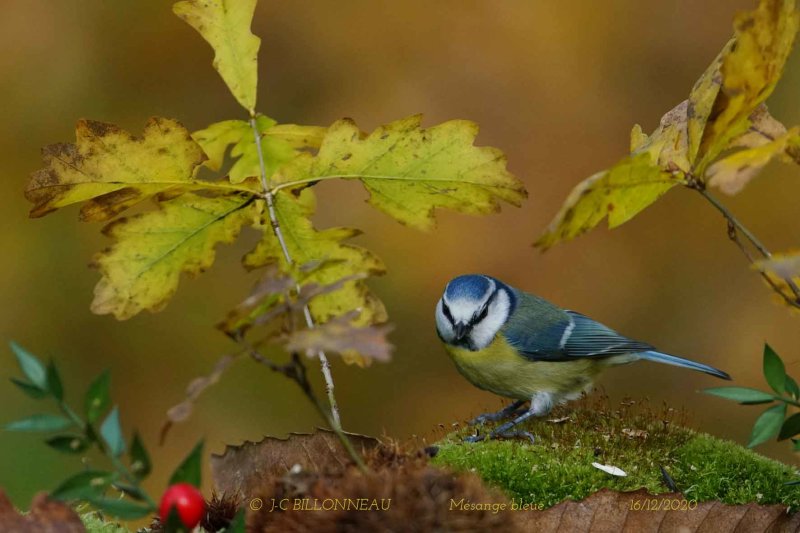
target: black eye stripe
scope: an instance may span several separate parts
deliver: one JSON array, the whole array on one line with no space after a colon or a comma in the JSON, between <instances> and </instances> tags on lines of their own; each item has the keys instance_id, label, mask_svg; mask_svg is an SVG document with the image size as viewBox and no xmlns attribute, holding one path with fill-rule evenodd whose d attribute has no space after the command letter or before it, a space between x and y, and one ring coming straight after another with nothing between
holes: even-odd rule
<instances>
[{"instance_id":1,"label":"black eye stripe","mask_svg":"<svg viewBox=\"0 0 800 533\"><path fill-rule=\"evenodd\" d=\"M471 322L474 324L483 320L487 316L489 307L495 299L500 290L495 290L489 298L479 314L474 315Z\"/></svg>"},{"instance_id":2,"label":"black eye stripe","mask_svg":"<svg viewBox=\"0 0 800 533\"><path fill-rule=\"evenodd\" d=\"M442 300L442 310L446 318L452 323L454 323L454 320L452 316L449 308L446 303Z\"/></svg>"}]
</instances>

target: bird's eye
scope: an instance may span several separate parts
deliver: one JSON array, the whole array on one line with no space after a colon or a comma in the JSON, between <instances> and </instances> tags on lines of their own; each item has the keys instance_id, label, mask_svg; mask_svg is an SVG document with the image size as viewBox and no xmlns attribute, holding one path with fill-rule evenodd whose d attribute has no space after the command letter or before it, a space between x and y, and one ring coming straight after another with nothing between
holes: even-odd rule
<instances>
[{"instance_id":1,"label":"bird's eye","mask_svg":"<svg viewBox=\"0 0 800 533\"><path fill-rule=\"evenodd\" d=\"M485 306L475 320L476 323L481 321L486 318L486 317L488 313L488 306Z\"/></svg>"}]
</instances>

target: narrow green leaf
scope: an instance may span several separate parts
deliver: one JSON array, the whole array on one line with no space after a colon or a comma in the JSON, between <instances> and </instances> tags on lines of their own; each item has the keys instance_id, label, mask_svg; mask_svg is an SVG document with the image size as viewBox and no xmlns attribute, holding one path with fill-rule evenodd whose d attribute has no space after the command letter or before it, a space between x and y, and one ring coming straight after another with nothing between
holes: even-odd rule
<instances>
[{"instance_id":1,"label":"narrow green leaf","mask_svg":"<svg viewBox=\"0 0 800 533\"><path fill-rule=\"evenodd\" d=\"M115 499L94 497L87 499L89 503L105 514L124 520L132 520L140 518L156 511L148 505L137 503L122 499Z\"/></svg>"},{"instance_id":2,"label":"narrow green leaf","mask_svg":"<svg viewBox=\"0 0 800 533\"><path fill-rule=\"evenodd\" d=\"M188 483L198 488L201 483L201 469L202 461L203 441L200 441L174 472L170 478L169 485L173 485L180 482Z\"/></svg>"},{"instance_id":3,"label":"narrow green leaf","mask_svg":"<svg viewBox=\"0 0 800 533\"><path fill-rule=\"evenodd\" d=\"M26 418L9 423L4 427L8 431L39 431L43 432L61 430L71 426L72 422L68 419L60 415L44 414L37 414Z\"/></svg>"},{"instance_id":4,"label":"narrow green leaf","mask_svg":"<svg viewBox=\"0 0 800 533\"><path fill-rule=\"evenodd\" d=\"M767 403L775 400L774 396L756 389L731 386L733 387L720 387L704 389L704 393L739 402L743 404L752 404Z\"/></svg>"},{"instance_id":5,"label":"narrow green leaf","mask_svg":"<svg viewBox=\"0 0 800 533\"><path fill-rule=\"evenodd\" d=\"M118 457L126 450L119 418L119 412L116 405L111 411L102 424L100 428L100 433L108 447L109 451L113 457Z\"/></svg>"},{"instance_id":6,"label":"narrow green leaf","mask_svg":"<svg viewBox=\"0 0 800 533\"><path fill-rule=\"evenodd\" d=\"M76 454L84 452L88 447L88 441L83 436L66 434L68 435L58 435L50 438L45 441L47 445L57 450L65 453Z\"/></svg>"},{"instance_id":7,"label":"narrow green leaf","mask_svg":"<svg viewBox=\"0 0 800 533\"><path fill-rule=\"evenodd\" d=\"M784 421L779 434L778 440L784 440L795 436L800 434L800 413L795 413L788 418Z\"/></svg>"},{"instance_id":8,"label":"narrow green leaf","mask_svg":"<svg viewBox=\"0 0 800 533\"><path fill-rule=\"evenodd\" d=\"M785 388L788 393L795 399L800 398L800 388L795 380L791 376L787 375L786 377Z\"/></svg>"},{"instance_id":9,"label":"narrow green leaf","mask_svg":"<svg viewBox=\"0 0 800 533\"><path fill-rule=\"evenodd\" d=\"M228 526L228 527L224 529L224 533L246 533L245 522L245 512L243 508L237 512L235 516Z\"/></svg>"},{"instance_id":10,"label":"narrow green leaf","mask_svg":"<svg viewBox=\"0 0 800 533\"><path fill-rule=\"evenodd\" d=\"M771 407L764 411L755 422L748 447L751 448L768 441L777 435L783 423L787 408L785 402Z\"/></svg>"},{"instance_id":11,"label":"narrow green leaf","mask_svg":"<svg viewBox=\"0 0 800 533\"><path fill-rule=\"evenodd\" d=\"M800 480L795 480L793 481L787 482L782 485L786 486L793 486L800 485Z\"/></svg>"},{"instance_id":12,"label":"narrow green leaf","mask_svg":"<svg viewBox=\"0 0 800 533\"><path fill-rule=\"evenodd\" d=\"M146 496L144 490L136 486L125 483L118 483L114 483L114 488L115 488L131 498L140 501L146 501Z\"/></svg>"},{"instance_id":13,"label":"narrow green leaf","mask_svg":"<svg viewBox=\"0 0 800 533\"><path fill-rule=\"evenodd\" d=\"M100 497L112 483L116 477L115 473L93 470L87 470L78 473L68 478L49 494L53 498L64 501L81 500L86 500L93 497Z\"/></svg>"},{"instance_id":14,"label":"narrow green leaf","mask_svg":"<svg viewBox=\"0 0 800 533\"><path fill-rule=\"evenodd\" d=\"M40 399L47 396L47 391L43 390L32 384L28 382L21 380L17 378L10 378L10 381L19 388L27 395L32 398L36 399Z\"/></svg>"},{"instance_id":15,"label":"narrow green leaf","mask_svg":"<svg viewBox=\"0 0 800 533\"><path fill-rule=\"evenodd\" d=\"M137 430L133 436L130 448L131 468L132 473L139 479L145 478L151 471L152 466L151 464L149 455Z\"/></svg>"},{"instance_id":16,"label":"narrow green leaf","mask_svg":"<svg viewBox=\"0 0 800 533\"><path fill-rule=\"evenodd\" d=\"M184 526L177 509L176 505L172 505L169 510L166 522L164 524L164 530L168 532L176 532L180 533L186 530L185 526Z\"/></svg>"},{"instance_id":17,"label":"narrow green leaf","mask_svg":"<svg viewBox=\"0 0 800 533\"><path fill-rule=\"evenodd\" d=\"M60 375L55 363L51 360L47 368L47 389L59 402L63 400L63 387Z\"/></svg>"},{"instance_id":18,"label":"narrow green leaf","mask_svg":"<svg viewBox=\"0 0 800 533\"><path fill-rule=\"evenodd\" d=\"M98 420L110 405L110 373L107 369L95 379L89 387L85 396L85 411L88 422L92 424Z\"/></svg>"},{"instance_id":19,"label":"narrow green leaf","mask_svg":"<svg viewBox=\"0 0 800 533\"><path fill-rule=\"evenodd\" d=\"M43 390L47 390L47 377L45 368L39 360L15 342L11 341L10 346L16 357L20 368L24 374L30 381L35 386Z\"/></svg>"},{"instance_id":20,"label":"narrow green leaf","mask_svg":"<svg viewBox=\"0 0 800 533\"><path fill-rule=\"evenodd\" d=\"M785 368L783 362L773 349L765 343L763 359L763 372L768 384L776 393L781 394L785 393L786 375Z\"/></svg>"}]
</instances>

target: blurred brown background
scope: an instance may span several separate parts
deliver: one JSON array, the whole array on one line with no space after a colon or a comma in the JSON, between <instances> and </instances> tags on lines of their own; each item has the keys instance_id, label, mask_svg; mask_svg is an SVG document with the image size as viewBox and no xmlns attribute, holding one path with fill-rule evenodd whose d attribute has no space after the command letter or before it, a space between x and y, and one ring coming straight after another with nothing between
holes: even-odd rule
<instances>
[{"instance_id":1,"label":"blurred brown background","mask_svg":"<svg viewBox=\"0 0 800 533\"><path fill-rule=\"evenodd\" d=\"M503 148L511 170L525 181L531 197L522 209L506 208L498 215L479 219L442 212L437 230L425 234L403 227L364 204L365 193L354 183L321 186L318 226L351 225L369 230L358 241L379 253L389 266L389 274L372 285L390 310L397 347L394 362L364 370L335 363L338 395L347 429L372 434L432 436L434 428L500 405L497 398L472 388L456 372L439 345L433 326L433 308L447 279L464 272L485 272L596 318L673 353L693 356L729 371L741 385L763 387L760 352L766 339L782 354L791 373L800 378L800 320L779 306L726 237L723 219L697 195L678 189L614 233L601 229L543 255L530 247L577 181L609 165L627 151L629 130L637 121L650 132L664 112L686 97L693 83L729 37L734 10L756 4L748 0L640 2L636 0L510 1L344 1L260 2L254 29L261 37L259 109L281 121L323 125L349 115L364 129L421 111L430 125L452 118L469 118L481 124L479 143ZM0 148L3 160L0 230L0 341L15 339L34 352L60 361L69 397L79 406L85 385L105 367L113 371L113 393L126 428L138 427L151 446L157 473L150 485L155 493L193 441L205 436L208 451L220 452L227 443L309 429L320 422L294 385L244 360L202 398L190 423L176 427L164 448L155 445L165 410L182 398L185 385L233 347L212 325L248 291L253 281L237 263L255 236L220 250L215 268L197 280L183 280L177 296L161 314L146 313L122 324L88 310L97 274L85 267L93 252L106 244L97 225L79 224L75 208L30 221L22 192L28 173L40 167L39 148L48 143L74 140L74 121L83 117L112 122L138 134L151 114L177 118L193 131L217 120L244 116L211 66L212 51L192 29L171 14L170 2L5 0L0 21ZM610 371L600 382L615 400L628 395L690 408L697 427L719 436L745 441L758 410L697 394L696 390L721 383L701 374L645 363ZM724 200L774 250L800 245L797 207L800 196L800 169L774 164L740 196ZM1 433L0 438L0 483L18 504L25 506L34 490L49 488L78 466L73 458L50 452L36 435ZM800 57L796 52L769 106L775 116L790 124L800 123ZM0 423L43 409L7 384L0 386ZM18 375L10 350L0 347L0 378ZM787 445L769 444L761 452L793 462Z\"/></svg>"}]
</instances>

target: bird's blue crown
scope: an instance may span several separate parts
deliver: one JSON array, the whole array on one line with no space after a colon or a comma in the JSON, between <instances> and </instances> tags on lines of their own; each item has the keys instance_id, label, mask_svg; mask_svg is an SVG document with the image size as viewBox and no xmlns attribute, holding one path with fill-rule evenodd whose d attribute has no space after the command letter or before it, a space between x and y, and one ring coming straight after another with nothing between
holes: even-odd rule
<instances>
[{"instance_id":1,"label":"bird's blue crown","mask_svg":"<svg viewBox=\"0 0 800 533\"><path fill-rule=\"evenodd\" d=\"M470 274L472 275L462 275L451 280L447 286L445 293L446 298L451 301L459 299L464 299L481 300L490 289L491 285L489 280L486 276Z\"/></svg>"}]
</instances>

